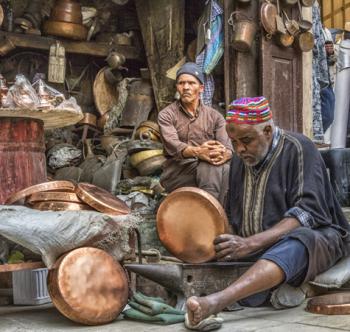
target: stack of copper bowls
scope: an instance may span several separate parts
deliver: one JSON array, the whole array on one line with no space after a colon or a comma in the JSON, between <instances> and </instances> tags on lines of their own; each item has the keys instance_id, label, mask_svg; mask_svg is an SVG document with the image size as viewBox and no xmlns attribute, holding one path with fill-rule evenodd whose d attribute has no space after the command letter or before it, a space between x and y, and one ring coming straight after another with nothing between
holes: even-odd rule
<instances>
[{"instance_id":1,"label":"stack of copper bowls","mask_svg":"<svg viewBox=\"0 0 350 332\"><path fill-rule=\"evenodd\" d=\"M128 146L129 160L131 165L138 170L139 174L143 176L147 176L152 175L157 173L161 170L162 166L166 159L164 156L162 146L160 142L160 130L158 124L154 122L150 121L145 121L140 124L136 130L135 135L135 140Z\"/></svg>"},{"instance_id":2,"label":"stack of copper bowls","mask_svg":"<svg viewBox=\"0 0 350 332\"><path fill-rule=\"evenodd\" d=\"M50 35L62 37L75 40L86 40L88 31L82 24L82 19L81 6L79 2L72 0L57 0L54 6L51 11L50 19L44 23L44 30L47 35Z\"/></svg>"},{"instance_id":3,"label":"stack of copper bowls","mask_svg":"<svg viewBox=\"0 0 350 332\"><path fill-rule=\"evenodd\" d=\"M124 215L130 213L128 206L122 201L103 189L88 183L80 183L76 185L69 181L50 181L32 186L15 193L7 199L6 204L23 203L37 210L66 211L94 210L111 215Z\"/></svg>"}]
</instances>

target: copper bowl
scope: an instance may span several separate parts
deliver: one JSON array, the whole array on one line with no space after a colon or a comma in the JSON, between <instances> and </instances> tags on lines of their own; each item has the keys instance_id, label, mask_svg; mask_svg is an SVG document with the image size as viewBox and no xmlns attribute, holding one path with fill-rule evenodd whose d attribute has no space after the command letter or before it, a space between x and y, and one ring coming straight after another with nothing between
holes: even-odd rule
<instances>
[{"instance_id":1,"label":"copper bowl","mask_svg":"<svg viewBox=\"0 0 350 332\"><path fill-rule=\"evenodd\" d=\"M74 40L86 40L88 31L87 30L83 25L72 23L53 21L49 20L44 23L44 31L46 35L49 35L61 37Z\"/></svg>"},{"instance_id":2,"label":"copper bowl","mask_svg":"<svg viewBox=\"0 0 350 332\"><path fill-rule=\"evenodd\" d=\"M161 171L163 163L167 160L166 159L163 155L159 155L147 159L139 163L136 167L141 176L147 176L152 175Z\"/></svg>"},{"instance_id":3,"label":"copper bowl","mask_svg":"<svg viewBox=\"0 0 350 332\"><path fill-rule=\"evenodd\" d=\"M82 19L81 6L78 2L70 0L59 0L52 9L51 11L50 20L55 21L71 23L82 25Z\"/></svg>"},{"instance_id":4,"label":"copper bowl","mask_svg":"<svg viewBox=\"0 0 350 332\"><path fill-rule=\"evenodd\" d=\"M134 167L138 167L138 165L144 161L156 156L163 156L163 151L162 149L159 149L155 150L147 150L135 153L131 155L129 160L131 165Z\"/></svg>"},{"instance_id":5,"label":"copper bowl","mask_svg":"<svg viewBox=\"0 0 350 332\"><path fill-rule=\"evenodd\" d=\"M160 141L160 130L159 126L156 122L150 121L143 121L138 127L135 134L135 138L138 139L149 139L155 141Z\"/></svg>"}]
</instances>

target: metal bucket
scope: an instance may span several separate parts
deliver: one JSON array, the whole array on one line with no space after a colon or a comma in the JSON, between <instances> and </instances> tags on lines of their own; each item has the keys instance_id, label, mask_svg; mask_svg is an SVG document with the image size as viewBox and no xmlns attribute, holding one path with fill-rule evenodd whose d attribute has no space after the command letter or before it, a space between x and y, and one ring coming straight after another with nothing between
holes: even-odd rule
<instances>
[{"instance_id":1,"label":"metal bucket","mask_svg":"<svg viewBox=\"0 0 350 332\"><path fill-rule=\"evenodd\" d=\"M250 51L254 41L257 29L256 23L250 18L244 14L240 12L232 12L228 21L228 24L232 26L234 34L232 45L232 47L238 51L243 52L248 52ZM243 17L243 19L239 19L239 16ZM233 19L236 15L236 20Z\"/></svg>"}]
</instances>

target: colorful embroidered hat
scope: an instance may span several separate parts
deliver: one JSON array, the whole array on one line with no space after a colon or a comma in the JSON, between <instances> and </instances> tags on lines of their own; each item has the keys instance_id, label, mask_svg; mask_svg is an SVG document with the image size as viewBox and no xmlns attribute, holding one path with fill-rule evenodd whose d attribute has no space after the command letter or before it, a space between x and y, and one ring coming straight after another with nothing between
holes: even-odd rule
<instances>
[{"instance_id":1,"label":"colorful embroidered hat","mask_svg":"<svg viewBox=\"0 0 350 332\"><path fill-rule=\"evenodd\" d=\"M269 106L268 100L264 97L255 97L251 98L241 98L234 101L229 105L229 108L226 114L226 123L249 124L257 124L265 122L272 118L272 113Z\"/></svg>"}]
</instances>

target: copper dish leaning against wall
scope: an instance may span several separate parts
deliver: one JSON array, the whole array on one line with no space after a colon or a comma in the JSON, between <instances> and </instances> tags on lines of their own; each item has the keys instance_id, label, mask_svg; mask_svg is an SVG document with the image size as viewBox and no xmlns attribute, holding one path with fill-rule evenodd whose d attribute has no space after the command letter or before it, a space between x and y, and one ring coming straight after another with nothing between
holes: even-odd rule
<instances>
[{"instance_id":1,"label":"copper dish leaning against wall","mask_svg":"<svg viewBox=\"0 0 350 332\"><path fill-rule=\"evenodd\" d=\"M89 325L98 325L107 323L116 319L127 303L128 297L128 282L124 271L120 264L112 257L104 251L96 248L83 247L69 252L58 259L48 275L48 289L51 299L55 306L63 315L72 320L79 323Z\"/></svg>"}]
</instances>

